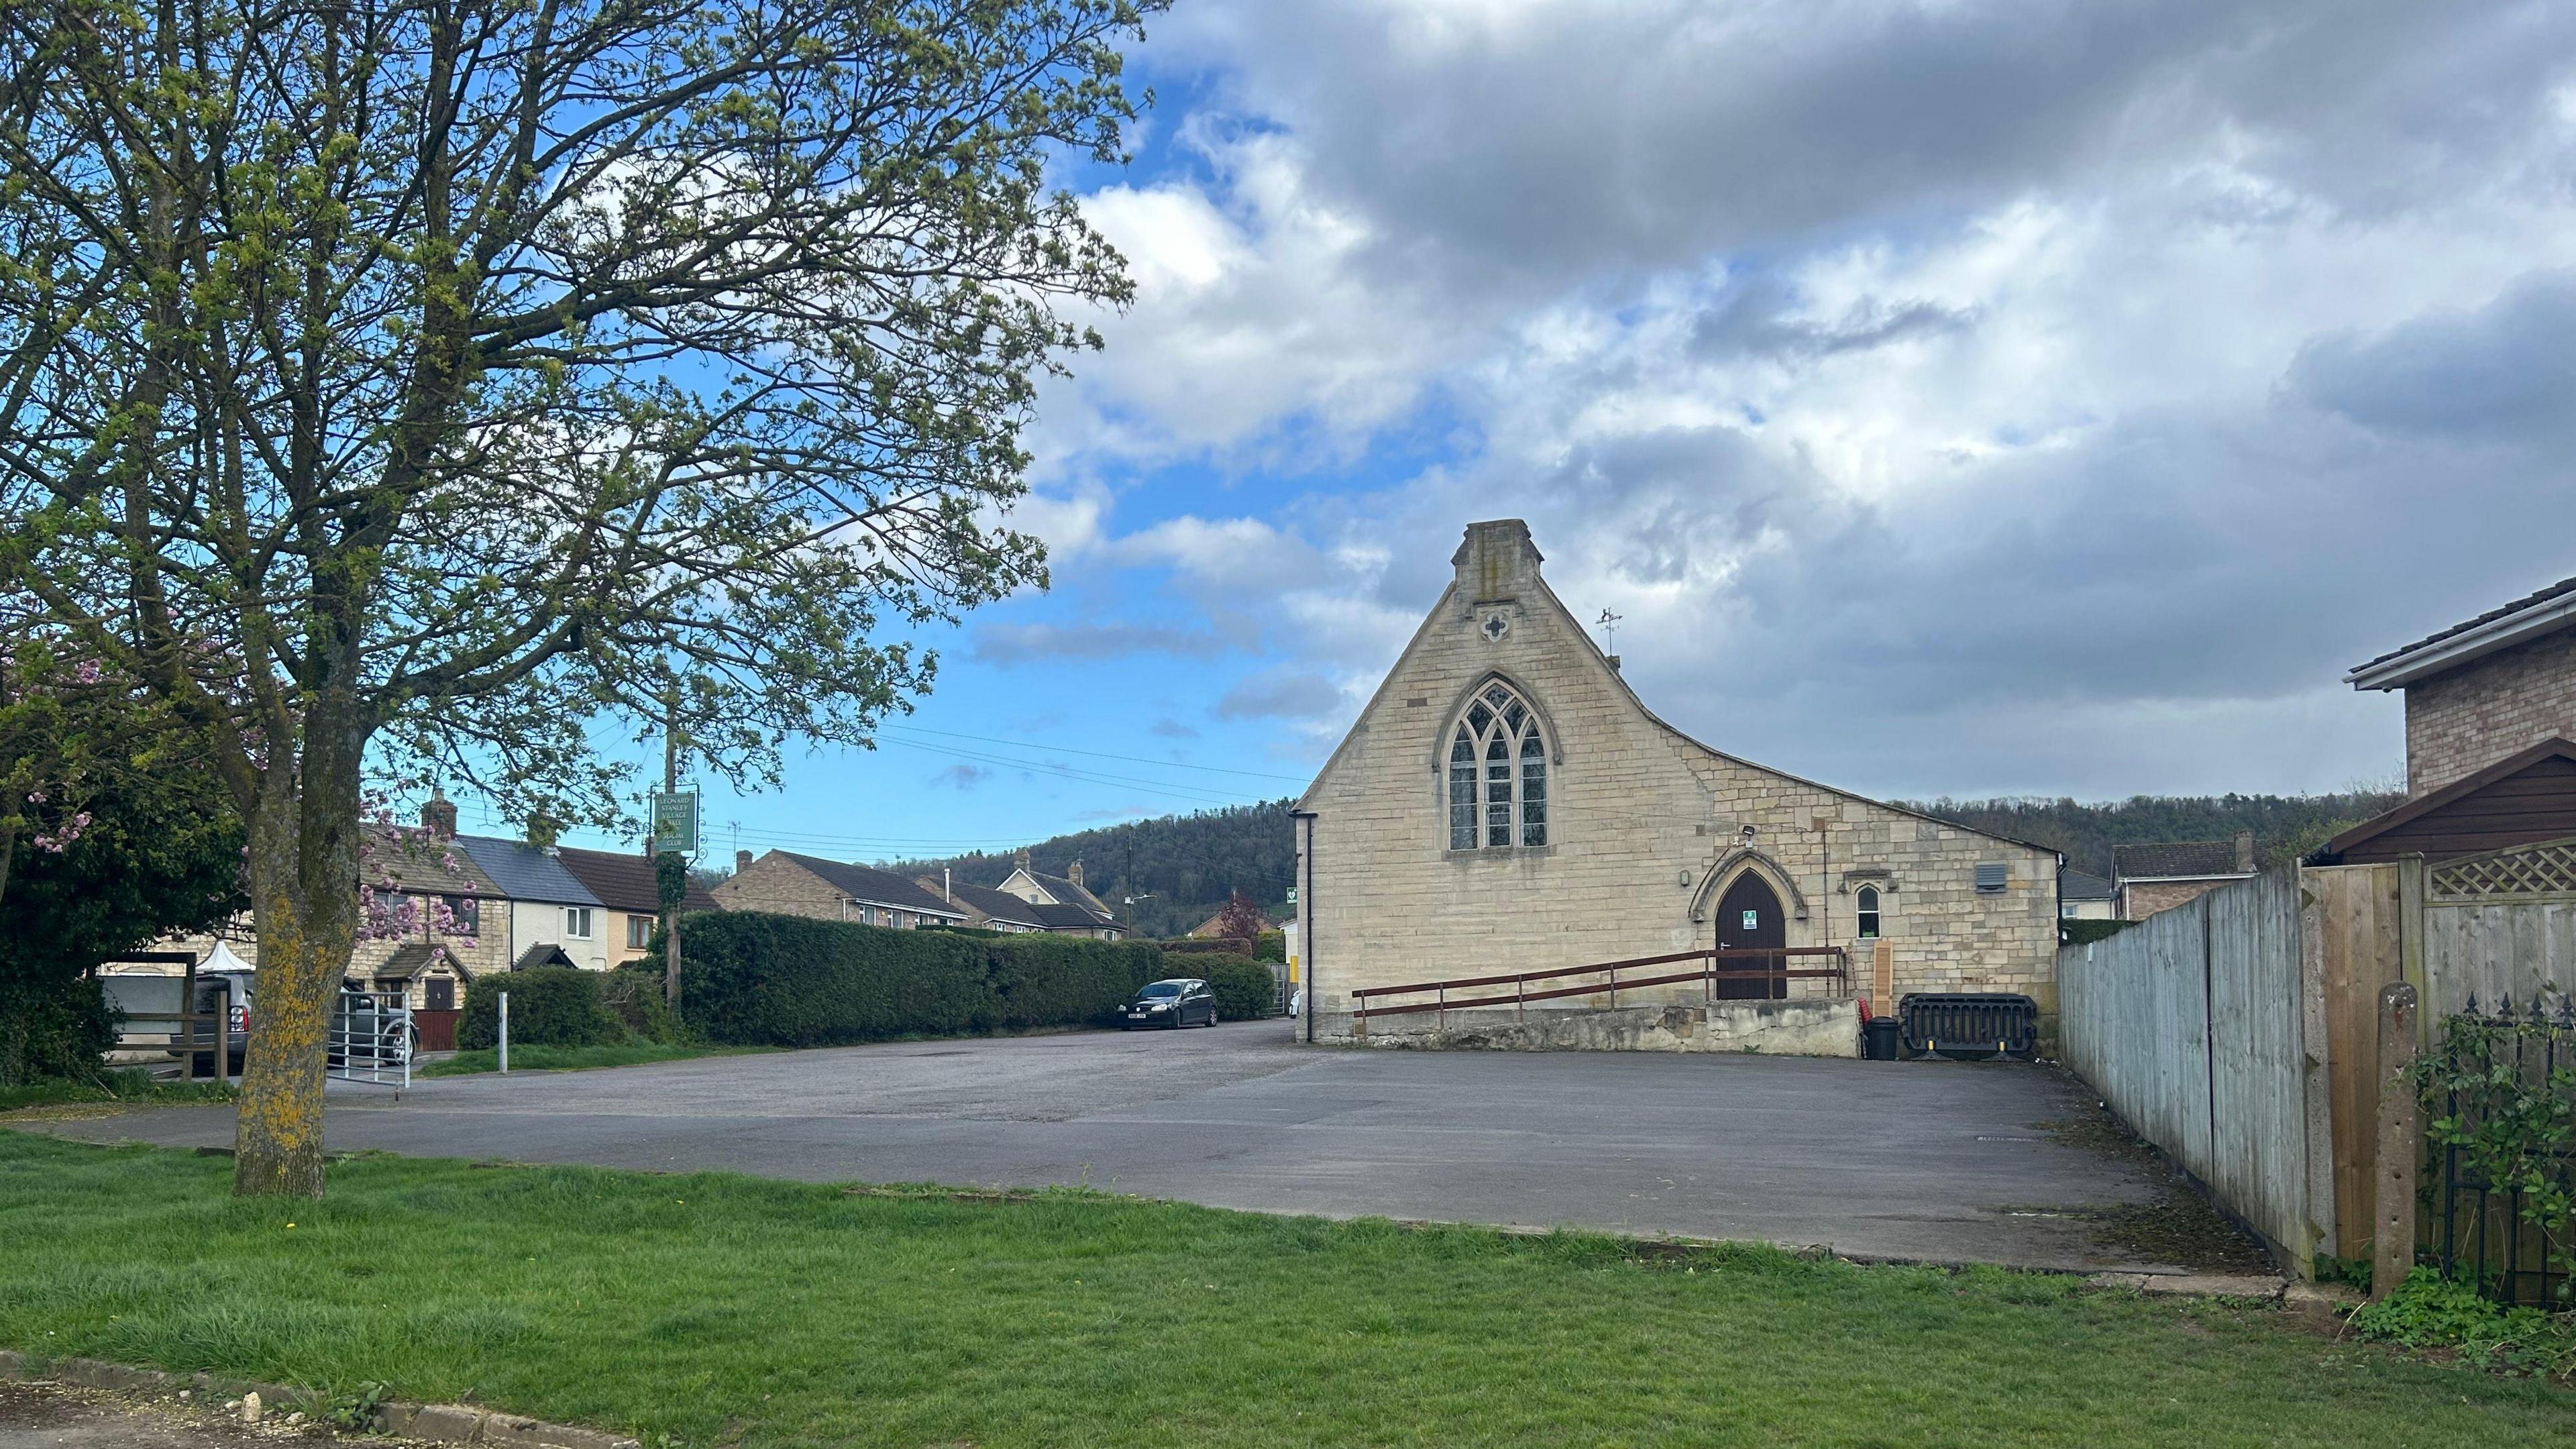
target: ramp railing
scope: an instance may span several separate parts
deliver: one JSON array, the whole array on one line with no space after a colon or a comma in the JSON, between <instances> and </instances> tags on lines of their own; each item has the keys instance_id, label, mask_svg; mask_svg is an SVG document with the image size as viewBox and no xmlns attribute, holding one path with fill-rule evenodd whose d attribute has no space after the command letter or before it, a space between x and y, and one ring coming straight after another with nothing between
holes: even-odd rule
<instances>
[{"instance_id":1,"label":"ramp railing","mask_svg":"<svg viewBox=\"0 0 2576 1449\"><path fill-rule=\"evenodd\" d=\"M1607 995L1609 1008L1617 1008L1619 992L1699 982L1705 999L1786 999L1792 982L1818 981L1831 983L1825 997L1851 996L1848 959L1840 946L1711 948L1573 967L1354 989L1354 1031L1364 1035L1369 1019L1432 1012L1445 1027L1445 1011L1510 1006L1523 1018L1530 1003L1570 997ZM1451 993L1510 987L1509 991L1453 998ZM1580 984L1560 984L1579 977L1600 978ZM1659 970L1689 962L1691 970ZM1431 1000L1389 1000L1428 994ZM1792 964L1801 960L1819 962L1810 968ZM1729 989L1737 986L1760 988L1740 993Z\"/></svg>"}]
</instances>

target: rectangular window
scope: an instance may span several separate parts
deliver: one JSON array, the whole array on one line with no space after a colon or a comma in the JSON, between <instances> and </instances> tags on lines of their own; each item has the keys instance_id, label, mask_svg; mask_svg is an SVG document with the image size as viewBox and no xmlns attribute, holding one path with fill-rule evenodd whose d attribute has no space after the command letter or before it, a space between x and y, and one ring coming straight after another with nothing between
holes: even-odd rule
<instances>
[{"instance_id":1,"label":"rectangular window","mask_svg":"<svg viewBox=\"0 0 2576 1449\"><path fill-rule=\"evenodd\" d=\"M592 909L587 907L566 907L565 912L565 934L570 939L587 940L592 937L593 930Z\"/></svg>"},{"instance_id":2,"label":"rectangular window","mask_svg":"<svg viewBox=\"0 0 2576 1449\"><path fill-rule=\"evenodd\" d=\"M1492 846L1508 846L1512 844L1514 832L1512 766L1508 760L1491 762L1488 767L1486 812L1487 820L1487 845Z\"/></svg>"},{"instance_id":3,"label":"rectangular window","mask_svg":"<svg viewBox=\"0 0 2576 1449\"><path fill-rule=\"evenodd\" d=\"M1470 762L1452 764L1450 772L1450 848L1454 850L1473 850L1477 845L1476 803L1476 767Z\"/></svg>"},{"instance_id":4,"label":"rectangular window","mask_svg":"<svg viewBox=\"0 0 2576 1449\"><path fill-rule=\"evenodd\" d=\"M642 950L649 945L652 930L654 923L652 917L629 914L627 918L626 946L630 949Z\"/></svg>"},{"instance_id":5,"label":"rectangular window","mask_svg":"<svg viewBox=\"0 0 2576 1449\"><path fill-rule=\"evenodd\" d=\"M443 899L452 922L454 934L465 937L479 937L479 900L472 897L449 896Z\"/></svg>"}]
</instances>

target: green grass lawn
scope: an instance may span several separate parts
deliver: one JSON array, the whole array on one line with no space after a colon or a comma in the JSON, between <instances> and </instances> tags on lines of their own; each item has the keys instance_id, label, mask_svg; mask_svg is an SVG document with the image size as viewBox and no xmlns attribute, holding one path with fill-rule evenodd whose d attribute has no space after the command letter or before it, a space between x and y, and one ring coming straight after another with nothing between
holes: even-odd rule
<instances>
[{"instance_id":1,"label":"green grass lawn","mask_svg":"<svg viewBox=\"0 0 2576 1449\"><path fill-rule=\"evenodd\" d=\"M511 1070L570 1070L637 1065L647 1063L772 1051L777 1048L670 1045L638 1042L607 1046L575 1047L514 1045L511 1054ZM496 1050L459 1051L454 1057L420 1067L414 1075L428 1077L478 1074L498 1071Z\"/></svg>"},{"instance_id":2,"label":"green grass lawn","mask_svg":"<svg viewBox=\"0 0 2576 1449\"><path fill-rule=\"evenodd\" d=\"M979 1199L743 1179L364 1157L334 1165L327 1202L230 1201L227 1162L149 1148L99 1148L0 1131L0 1345L347 1390L373 1380L423 1400L460 1398L703 1449L737 1445L1639 1445L2498 1446L2569 1442L2576 1392L2427 1363L2299 1328L2285 1312L2087 1292L2064 1277L1858 1265L1739 1247L1666 1260L1594 1235L1544 1237L1274 1217L1065 1192Z\"/></svg>"},{"instance_id":3,"label":"green grass lawn","mask_svg":"<svg viewBox=\"0 0 2576 1449\"><path fill-rule=\"evenodd\" d=\"M143 1103L197 1103L232 1101L236 1093L230 1085L216 1081L157 1081L141 1068L107 1072L91 1082L51 1079L15 1086L0 1086L0 1112L35 1106L120 1102Z\"/></svg>"}]
</instances>

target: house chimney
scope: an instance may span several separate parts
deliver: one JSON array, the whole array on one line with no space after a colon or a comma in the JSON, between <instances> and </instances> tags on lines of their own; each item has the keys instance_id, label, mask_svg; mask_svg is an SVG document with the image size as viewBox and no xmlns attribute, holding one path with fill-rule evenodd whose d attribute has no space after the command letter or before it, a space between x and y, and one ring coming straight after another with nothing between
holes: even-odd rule
<instances>
[{"instance_id":1,"label":"house chimney","mask_svg":"<svg viewBox=\"0 0 2576 1449\"><path fill-rule=\"evenodd\" d=\"M1026 848L1021 848L1015 854L1015 868L1024 873L1031 871L1031 852Z\"/></svg>"},{"instance_id":2,"label":"house chimney","mask_svg":"<svg viewBox=\"0 0 2576 1449\"><path fill-rule=\"evenodd\" d=\"M2250 830L2241 830L2234 835L2236 867L2239 872L2252 873L2255 869L2254 833Z\"/></svg>"},{"instance_id":3,"label":"house chimney","mask_svg":"<svg viewBox=\"0 0 2576 1449\"><path fill-rule=\"evenodd\" d=\"M433 785L431 798L422 805L421 825L432 839L444 840L453 839L457 832L458 813L456 805L445 797L439 787Z\"/></svg>"},{"instance_id":4,"label":"house chimney","mask_svg":"<svg viewBox=\"0 0 2576 1449\"><path fill-rule=\"evenodd\" d=\"M1526 523L1518 518L1471 523L1454 558L1457 604L1463 609L1476 603L1512 599L1537 583L1542 557L1532 542Z\"/></svg>"},{"instance_id":5,"label":"house chimney","mask_svg":"<svg viewBox=\"0 0 2576 1449\"><path fill-rule=\"evenodd\" d=\"M753 862L753 852L738 848L735 852L735 873L738 875L748 870Z\"/></svg>"},{"instance_id":6,"label":"house chimney","mask_svg":"<svg viewBox=\"0 0 2576 1449\"><path fill-rule=\"evenodd\" d=\"M953 892L952 868L943 867L942 878L942 896L943 902L953 904L954 899Z\"/></svg>"},{"instance_id":7,"label":"house chimney","mask_svg":"<svg viewBox=\"0 0 2576 1449\"><path fill-rule=\"evenodd\" d=\"M1082 864L1078 858L1069 865L1067 879L1076 887L1084 887L1084 877Z\"/></svg>"}]
</instances>

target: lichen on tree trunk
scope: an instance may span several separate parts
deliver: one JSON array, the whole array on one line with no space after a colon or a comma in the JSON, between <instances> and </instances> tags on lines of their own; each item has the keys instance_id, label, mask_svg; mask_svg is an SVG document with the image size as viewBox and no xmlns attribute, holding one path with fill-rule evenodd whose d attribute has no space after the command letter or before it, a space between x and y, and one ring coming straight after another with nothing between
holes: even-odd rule
<instances>
[{"instance_id":1,"label":"lichen on tree trunk","mask_svg":"<svg viewBox=\"0 0 2576 1449\"><path fill-rule=\"evenodd\" d=\"M309 753L304 789L279 781L264 791L252 819L246 863L260 948L256 1027L249 1040L236 1126L234 1196L321 1196L324 1188L323 1132L327 1018L355 944L358 914L359 780L354 757L317 770ZM289 767L278 763L271 772L283 776Z\"/></svg>"}]
</instances>

